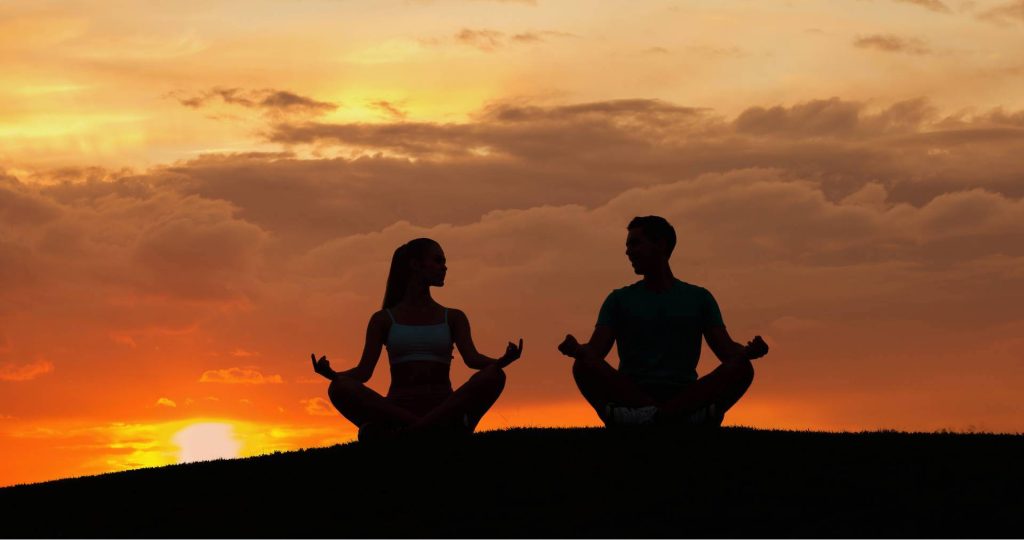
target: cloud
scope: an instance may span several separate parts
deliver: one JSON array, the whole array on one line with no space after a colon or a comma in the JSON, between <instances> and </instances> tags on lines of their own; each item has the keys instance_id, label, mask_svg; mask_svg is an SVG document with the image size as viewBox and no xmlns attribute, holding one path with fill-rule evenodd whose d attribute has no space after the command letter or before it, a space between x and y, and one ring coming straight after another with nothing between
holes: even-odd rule
<instances>
[{"instance_id":1,"label":"cloud","mask_svg":"<svg viewBox=\"0 0 1024 540\"><path fill-rule=\"evenodd\" d=\"M13 382L20 382L29 381L54 371L54 366L51 361L43 360L39 360L25 364L6 363L0 364L0 381Z\"/></svg>"},{"instance_id":2,"label":"cloud","mask_svg":"<svg viewBox=\"0 0 1024 540\"><path fill-rule=\"evenodd\" d=\"M486 52L493 52L510 44L524 44L546 42L549 38L570 37L575 37L574 34L557 31L530 31L511 34L491 29L477 29L463 28L453 36L454 41L459 44L473 47Z\"/></svg>"},{"instance_id":3,"label":"cloud","mask_svg":"<svg viewBox=\"0 0 1024 540\"><path fill-rule=\"evenodd\" d=\"M513 34L509 39L514 42L525 43L544 42L548 40L548 38L558 38L577 37L576 35L568 32L556 31L546 30L548 31L536 31L524 32Z\"/></svg>"},{"instance_id":4,"label":"cloud","mask_svg":"<svg viewBox=\"0 0 1024 540\"><path fill-rule=\"evenodd\" d=\"M289 91L269 89L255 90L247 90L236 88L215 87L191 96L180 91L169 94L184 106L197 109L209 106L218 101L225 104L260 110L268 113L279 114L290 114L294 113L312 115L322 115L336 110L338 106L333 103L319 101L312 98L299 95Z\"/></svg>"},{"instance_id":5,"label":"cloud","mask_svg":"<svg viewBox=\"0 0 1024 540\"><path fill-rule=\"evenodd\" d=\"M938 13L950 13L951 9L946 4L939 0L894 0L898 2L912 4L919 6Z\"/></svg>"},{"instance_id":6,"label":"cloud","mask_svg":"<svg viewBox=\"0 0 1024 540\"><path fill-rule=\"evenodd\" d=\"M655 46L642 50L644 51L640 51L645 54L662 55L666 55L671 54L667 48L659 46Z\"/></svg>"},{"instance_id":7,"label":"cloud","mask_svg":"<svg viewBox=\"0 0 1024 540\"><path fill-rule=\"evenodd\" d=\"M316 416L335 416L338 414L329 401L321 397L316 397L312 398L299 400L303 406L303 410L309 415Z\"/></svg>"},{"instance_id":8,"label":"cloud","mask_svg":"<svg viewBox=\"0 0 1024 540\"><path fill-rule=\"evenodd\" d=\"M1012 0L1012 1L1001 4L984 11L977 15L979 19L998 24L1005 25L1020 23L1024 23L1024 0Z\"/></svg>"},{"instance_id":9,"label":"cloud","mask_svg":"<svg viewBox=\"0 0 1024 540\"><path fill-rule=\"evenodd\" d=\"M404 120L407 116L407 112L399 108L391 102L384 100L380 100L371 102L370 106L384 112L388 116L396 120Z\"/></svg>"},{"instance_id":10,"label":"cloud","mask_svg":"<svg viewBox=\"0 0 1024 540\"><path fill-rule=\"evenodd\" d=\"M117 343L133 348L137 348L137 343L132 336L122 334L112 333L110 335L111 340Z\"/></svg>"},{"instance_id":11,"label":"cloud","mask_svg":"<svg viewBox=\"0 0 1024 540\"><path fill-rule=\"evenodd\" d=\"M204 371L198 382L209 383L248 384L279 384L283 382L281 375L264 375L256 369L248 367L232 367L230 368Z\"/></svg>"},{"instance_id":12,"label":"cloud","mask_svg":"<svg viewBox=\"0 0 1024 540\"><path fill-rule=\"evenodd\" d=\"M802 137L868 137L900 133L911 133L920 129L924 123L935 116L935 109L922 99L914 99L896 103L876 113L868 113L863 103L832 98L827 100L816 100L787 107L775 106L770 108L752 107L745 110L736 118L733 125L740 133L767 134Z\"/></svg>"},{"instance_id":13,"label":"cloud","mask_svg":"<svg viewBox=\"0 0 1024 540\"><path fill-rule=\"evenodd\" d=\"M137 281L144 290L184 297L201 298L231 298L243 294L242 287L249 269L257 263L261 244L267 240L265 232L249 223L231 217L232 210L229 206L211 201L194 200L195 204L187 204L176 209L166 208L166 213L153 215L152 224L139 231L132 255L138 272Z\"/></svg>"},{"instance_id":14,"label":"cloud","mask_svg":"<svg viewBox=\"0 0 1024 540\"><path fill-rule=\"evenodd\" d=\"M918 55L929 54L931 51L923 41L915 38L905 38L890 34L873 34L875 35L861 36L857 37L853 43L857 48L872 49L887 52L896 52L914 54Z\"/></svg>"},{"instance_id":15,"label":"cloud","mask_svg":"<svg viewBox=\"0 0 1024 540\"><path fill-rule=\"evenodd\" d=\"M176 408L177 404L172 400L168 398L162 397L156 401L155 406L159 406L171 408Z\"/></svg>"},{"instance_id":16,"label":"cloud","mask_svg":"<svg viewBox=\"0 0 1024 540\"><path fill-rule=\"evenodd\" d=\"M705 45L690 45L685 48L688 52L699 55L703 57L741 57L747 54L741 49L735 46L729 47L724 47Z\"/></svg>"},{"instance_id":17,"label":"cloud","mask_svg":"<svg viewBox=\"0 0 1024 540\"><path fill-rule=\"evenodd\" d=\"M476 30L465 28L454 35L454 39L458 43L475 47L482 50L490 52L503 45L505 40L505 33L493 30L483 29Z\"/></svg>"}]
</instances>

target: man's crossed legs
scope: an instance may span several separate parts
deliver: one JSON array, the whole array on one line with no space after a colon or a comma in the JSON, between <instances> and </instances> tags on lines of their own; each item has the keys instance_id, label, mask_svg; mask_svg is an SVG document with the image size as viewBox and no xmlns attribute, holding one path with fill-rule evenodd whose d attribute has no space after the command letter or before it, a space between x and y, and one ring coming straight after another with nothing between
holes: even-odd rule
<instances>
[{"instance_id":1,"label":"man's crossed legs","mask_svg":"<svg viewBox=\"0 0 1024 540\"><path fill-rule=\"evenodd\" d=\"M754 371L750 361L745 359L723 363L704 377L673 392L657 392L642 388L603 360L582 356L574 360L572 371L578 388L606 425L611 426L649 424L688 425L699 427L720 426L725 413L738 402L752 383Z\"/></svg>"}]
</instances>

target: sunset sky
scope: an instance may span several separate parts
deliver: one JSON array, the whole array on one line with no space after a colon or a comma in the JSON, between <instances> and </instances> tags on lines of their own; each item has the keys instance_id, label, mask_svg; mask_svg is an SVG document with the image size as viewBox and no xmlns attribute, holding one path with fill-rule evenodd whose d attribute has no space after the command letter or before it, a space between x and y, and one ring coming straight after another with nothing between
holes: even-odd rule
<instances>
[{"instance_id":1,"label":"sunset sky","mask_svg":"<svg viewBox=\"0 0 1024 540\"><path fill-rule=\"evenodd\" d=\"M326 354L337 370L355 365L369 316L379 307L392 251L410 238L438 239L448 256L448 279L434 298L468 313L480 351L498 357L508 340L525 339L524 356L509 369L507 389L480 427L598 425L556 347L566 333L588 338L607 292L637 280L624 256L625 226L634 215L662 214L675 225L680 241L671 261L677 277L711 290L736 341L764 335L772 353L755 362L756 381L725 424L788 429L1024 432L1024 0L808 0L576 1L572 0L0 1L0 486L230 455L242 456L350 441L356 433L326 402L326 382L310 370L309 353ZM385 355L370 384L383 393L389 382ZM452 383L461 384L472 373L455 357ZM706 346L699 373L718 364Z\"/></svg>"}]
</instances>

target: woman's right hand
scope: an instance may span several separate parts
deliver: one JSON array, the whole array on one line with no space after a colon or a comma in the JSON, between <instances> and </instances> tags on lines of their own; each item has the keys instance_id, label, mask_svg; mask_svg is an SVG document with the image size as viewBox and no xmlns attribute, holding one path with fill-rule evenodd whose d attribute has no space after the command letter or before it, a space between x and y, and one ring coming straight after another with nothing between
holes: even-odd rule
<instances>
[{"instance_id":1,"label":"woman's right hand","mask_svg":"<svg viewBox=\"0 0 1024 540\"><path fill-rule=\"evenodd\" d=\"M509 342L505 353L498 361L499 366L503 368L508 366L513 362L521 357L523 345L523 341L521 337L519 340L518 346L511 342Z\"/></svg>"},{"instance_id":2,"label":"woman's right hand","mask_svg":"<svg viewBox=\"0 0 1024 540\"><path fill-rule=\"evenodd\" d=\"M311 354L313 369L316 373L330 380L334 379L336 372L331 368L326 356L322 356L319 360L316 358L315 354Z\"/></svg>"}]
</instances>

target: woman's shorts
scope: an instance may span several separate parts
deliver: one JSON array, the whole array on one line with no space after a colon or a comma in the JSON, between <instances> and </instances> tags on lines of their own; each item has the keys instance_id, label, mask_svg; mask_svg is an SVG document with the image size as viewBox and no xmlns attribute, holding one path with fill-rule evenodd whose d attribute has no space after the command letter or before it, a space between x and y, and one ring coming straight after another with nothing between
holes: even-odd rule
<instances>
[{"instance_id":1,"label":"woman's shorts","mask_svg":"<svg viewBox=\"0 0 1024 540\"><path fill-rule=\"evenodd\" d=\"M423 416L427 414L451 396L453 391L450 385L424 385L411 388L406 388L388 391L387 397L389 401L418 416Z\"/></svg>"}]
</instances>

